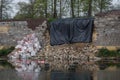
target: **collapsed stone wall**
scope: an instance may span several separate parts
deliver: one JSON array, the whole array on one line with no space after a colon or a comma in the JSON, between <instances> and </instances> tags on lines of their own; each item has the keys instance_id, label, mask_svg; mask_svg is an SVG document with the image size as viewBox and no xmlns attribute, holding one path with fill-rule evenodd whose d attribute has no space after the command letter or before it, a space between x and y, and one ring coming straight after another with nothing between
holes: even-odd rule
<instances>
[{"instance_id":1,"label":"collapsed stone wall","mask_svg":"<svg viewBox=\"0 0 120 80\"><path fill-rule=\"evenodd\" d=\"M68 70L68 68L72 65L70 64L74 64L74 62L78 63L79 67L77 68L80 70L89 70L91 71L98 70L98 66L95 66L97 65L91 62L95 62L94 61L99 59L96 57L95 56L98 50L97 50L96 46L92 43L81 43L67 44L52 46L50 44L50 39L49 32L46 32L45 37L45 42L43 50L42 48L41 50L38 54L37 58L42 59L51 64L49 65L52 67L51 70L53 69L54 70L60 70L65 71L63 70Z\"/></svg>"},{"instance_id":2,"label":"collapsed stone wall","mask_svg":"<svg viewBox=\"0 0 120 80\"><path fill-rule=\"evenodd\" d=\"M27 27L28 25L29 24L25 21L16 21L5 23L7 22L0 22L0 27L5 27L5 29L0 29L0 45L16 45L17 41L17 40L21 40L22 38L28 34L35 32L37 36L38 37L41 44L42 44L42 48L38 54L36 58L42 58L49 62L51 61L51 65L55 65L51 67L54 69L58 69L65 70L61 68L65 68L69 66L69 64L65 64L67 63L63 61L65 60L69 60L68 61L74 60L78 62L80 66L83 65L85 65L82 67L92 71L98 69L98 68L99 67L94 64L90 64L91 62L91 60L95 60L97 59L95 56L97 52L97 46L101 45L102 46L119 46L120 44L120 34L119 28L120 22L120 17L115 15L110 16L102 17L96 16L95 19L95 33L96 35L93 34L93 42L91 43L80 43L68 44L52 46L48 43L50 43L50 39L49 32L47 29L46 21L42 21L44 22L38 26L35 30L33 30ZM66 65L66 67L62 67L65 65Z\"/></svg>"},{"instance_id":3,"label":"collapsed stone wall","mask_svg":"<svg viewBox=\"0 0 120 80\"><path fill-rule=\"evenodd\" d=\"M37 28L34 30L33 30L30 28L29 27L28 21L24 21L26 20L22 21L1 21L0 24L0 30L1 28L0 33L0 46L16 46L17 45L17 41L22 40L24 36L25 36L32 33L36 33L37 37L38 37L40 42L42 43L43 40L44 42L43 38L44 40L44 36L43 36L45 31L47 27L47 21L45 20L43 20L41 24L40 22L38 26L34 26Z\"/></svg>"},{"instance_id":4,"label":"collapsed stone wall","mask_svg":"<svg viewBox=\"0 0 120 80\"><path fill-rule=\"evenodd\" d=\"M17 45L17 41L24 39L22 38L29 34L34 33L35 33L38 38L41 45L42 45L42 49L40 51L37 55L38 58L41 58L41 55L46 61L50 62L50 65L54 65L58 64L58 63L60 64L59 65L55 67L56 66L52 66L53 70L54 69L64 70L66 68L67 70L70 65L69 64L67 65L66 63L66 67L60 67L64 65L65 65L66 62L62 62L64 63L62 64L58 62L61 62L63 60L75 60L73 59L77 60L78 63L79 61L79 65L84 65L83 69L95 70L97 66L94 64L90 64L88 63L87 67L85 64L85 63L90 61L88 60L91 59L95 59L95 56L94 56L97 51L97 48L91 43L82 43L68 44L53 46L50 45L50 40L49 31L47 29L47 25L46 21L42 21L44 22L38 26L37 26L35 30L30 29L28 26L28 25L27 21L12 21L8 22L0 22L0 27L5 27L5 29L3 29L0 33L1 36L0 37L1 41L0 39L0 45L4 45L15 46ZM53 61L49 60L51 59L55 59ZM57 63L56 62L57 60Z\"/></svg>"}]
</instances>

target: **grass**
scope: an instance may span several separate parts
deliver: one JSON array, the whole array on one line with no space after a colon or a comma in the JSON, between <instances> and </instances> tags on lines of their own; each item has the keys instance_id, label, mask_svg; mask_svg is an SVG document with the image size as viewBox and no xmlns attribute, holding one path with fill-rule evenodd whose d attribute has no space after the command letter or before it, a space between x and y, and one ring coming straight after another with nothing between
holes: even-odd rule
<instances>
[{"instance_id":1,"label":"grass","mask_svg":"<svg viewBox=\"0 0 120 80\"><path fill-rule=\"evenodd\" d=\"M100 49L97 56L100 57L120 57L120 49L116 50L109 50L105 48L101 48L103 49Z\"/></svg>"},{"instance_id":2,"label":"grass","mask_svg":"<svg viewBox=\"0 0 120 80\"><path fill-rule=\"evenodd\" d=\"M55 18L49 18L48 21L49 23L57 19Z\"/></svg>"},{"instance_id":3,"label":"grass","mask_svg":"<svg viewBox=\"0 0 120 80\"><path fill-rule=\"evenodd\" d=\"M14 50L14 47L9 47L11 48L4 48L0 50L0 57L6 56Z\"/></svg>"}]
</instances>

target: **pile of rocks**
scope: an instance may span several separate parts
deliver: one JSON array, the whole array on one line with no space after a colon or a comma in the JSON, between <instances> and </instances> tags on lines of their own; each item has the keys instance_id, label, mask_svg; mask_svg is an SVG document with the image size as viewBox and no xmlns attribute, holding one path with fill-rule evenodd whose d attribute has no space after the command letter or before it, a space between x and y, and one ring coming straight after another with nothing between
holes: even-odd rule
<instances>
[{"instance_id":1,"label":"pile of rocks","mask_svg":"<svg viewBox=\"0 0 120 80\"><path fill-rule=\"evenodd\" d=\"M10 54L9 53L8 57L13 58L29 58L33 56L36 56L36 53L39 51L41 47L37 37L36 37L35 33L31 34L30 34L25 37L20 41L18 41L18 45L16 46L14 51Z\"/></svg>"},{"instance_id":2,"label":"pile of rocks","mask_svg":"<svg viewBox=\"0 0 120 80\"><path fill-rule=\"evenodd\" d=\"M62 45L52 46L49 44L50 40L49 34L47 32L45 39L46 42L45 43L44 47L40 52L38 55L38 58L40 58L44 56L46 61L49 63L51 63L51 65L55 65L53 67L53 69L61 69L59 70L63 69L62 70L66 68L66 69L71 65L67 65L70 63L67 64L66 62L62 62L66 60L67 61L72 63L72 61L77 61L79 65L79 67L81 67L88 70L98 69L96 65L93 63L94 64L89 64L97 60L98 60L100 59L95 56L98 51L97 47L92 43L82 43L66 44Z\"/></svg>"}]
</instances>

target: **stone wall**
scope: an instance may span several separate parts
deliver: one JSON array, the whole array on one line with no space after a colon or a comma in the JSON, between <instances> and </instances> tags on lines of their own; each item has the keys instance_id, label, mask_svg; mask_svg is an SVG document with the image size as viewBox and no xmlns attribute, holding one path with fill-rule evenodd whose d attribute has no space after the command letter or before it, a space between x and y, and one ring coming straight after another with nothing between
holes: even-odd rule
<instances>
[{"instance_id":1,"label":"stone wall","mask_svg":"<svg viewBox=\"0 0 120 80\"><path fill-rule=\"evenodd\" d=\"M96 15L95 20L95 28L96 34L97 36L95 41L94 41L96 46L103 47L108 47L112 49L119 48L120 44L120 11L112 11L105 13L101 13L100 15Z\"/></svg>"},{"instance_id":2,"label":"stone wall","mask_svg":"<svg viewBox=\"0 0 120 80\"><path fill-rule=\"evenodd\" d=\"M23 39L23 37L27 35L32 33L36 33L36 34L38 37L40 42L44 41L43 38L44 38L43 35L47 27L47 24L45 19L41 21L37 20L34 21L33 19L33 22L30 23L30 20L12 20L4 21L0 21L0 46L15 46L19 40ZM34 26L32 26L33 28L32 28L28 25L31 24ZM38 22L40 23L36 23L36 21ZM35 24L35 27L34 25L32 24ZM32 29L34 28L34 30Z\"/></svg>"},{"instance_id":3,"label":"stone wall","mask_svg":"<svg viewBox=\"0 0 120 80\"><path fill-rule=\"evenodd\" d=\"M53 58L57 58L64 59L64 58L71 59L75 59L82 58L86 59L83 61L87 61L89 57L92 58L96 57L94 56L97 52L98 47L111 47L112 49L115 48L119 48L120 44L120 31L119 27L120 23L120 16L112 13L112 15L95 16L95 26L93 36L93 42L91 43L80 43L68 44L53 46L50 45L50 40L49 31L47 29L47 25L46 20L25 20L19 21L21 20L13 21L4 21L0 22L0 45L4 45L15 46L18 40L20 40L26 35L35 32L42 46L45 46L41 50L38 56L38 57L43 56L47 58L49 57Z\"/></svg>"}]
</instances>

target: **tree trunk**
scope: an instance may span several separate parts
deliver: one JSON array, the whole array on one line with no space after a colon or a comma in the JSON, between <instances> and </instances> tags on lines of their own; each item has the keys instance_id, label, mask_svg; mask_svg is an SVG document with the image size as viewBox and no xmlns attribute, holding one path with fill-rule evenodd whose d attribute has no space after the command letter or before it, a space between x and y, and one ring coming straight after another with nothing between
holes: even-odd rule
<instances>
[{"instance_id":1,"label":"tree trunk","mask_svg":"<svg viewBox=\"0 0 120 80\"><path fill-rule=\"evenodd\" d=\"M34 12L34 8L35 0L29 0L31 5L30 6L30 14L29 18L34 18L35 13Z\"/></svg>"},{"instance_id":2,"label":"tree trunk","mask_svg":"<svg viewBox=\"0 0 120 80\"><path fill-rule=\"evenodd\" d=\"M54 9L53 18L57 18L57 14L56 5L56 0L54 0Z\"/></svg>"},{"instance_id":3,"label":"tree trunk","mask_svg":"<svg viewBox=\"0 0 120 80\"><path fill-rule=\"evenodd\" d=\"M92 0L89 0L89 4L88 8L89 6L88 11L88 17L91 17L92 15Z\"/></svg>"},{"instance_id":4,"label":"tree trunk","mask_svg":"<svg viewBox=\"0 0 120 80\"><path fill-rule=\"evenodd\" d=\"M53 18L54 7L53 3L54 1L55 0L51 0L51 15Z\"/></svg>"},{"instance_id":5,"label":"tree trunk","mask_svg":"<svg viewBox=\"0 0 120 80\"><path fill-rule=\"evenodd\" d=\"M102 0L100 0L100 11L101 13L103 9L102 4Z\"/></svg>"},{"instance_id":6,"label":"tree trunk","mask_svg":"<svg viewBox=\"0 0 120 80\"><path fill-rule=\"evenodd\" d=\"M61 0L60 1L60 19L62 16L62 4Z\"/></svg>"},{"instance_id":7,"label":"tree trunk","mask_svg":"<svg viewBox=\"0 0 120 80\"><path fill-rule=\"evenodd\" d=\"M74 0L71 0L71 12L73 19L75 17L74 12Z\"/></svg>"},{"instance_id":8,"label":"tree trunk","mask_svg":"<svg viewBox=\"0 0 120 80\"><path fill-rule=\"evenodd\" d=\"M45 0L45 16L47 19L47 0Z\"/></svg>"},{"instance_id":9,"label":"tree trunk","mask_svg":"<svg viewBox=\"0 0 120 80\"><path fill-rule=\"evenodd\" d=\"M80 7L80 0L78 0L78 8L77 12L78 10L77 14L78 12L78 16L79 18L80 9L79 11Z\"/></svg>"},{"instance_id":10,"label":"tree trunk","mask_svg":"<svg viewBox=\"0 0 120 80\"><path fill-rule=\"evenodd\" d=\"M2 20L2 16L3 10L2 12L3 8L2 10L3 6L3 0L1 0L0 11L0 20Z\"/></svg>"}]
</instances>

